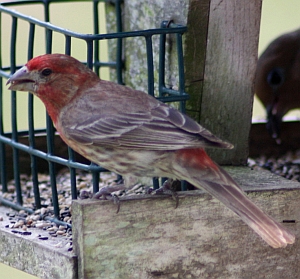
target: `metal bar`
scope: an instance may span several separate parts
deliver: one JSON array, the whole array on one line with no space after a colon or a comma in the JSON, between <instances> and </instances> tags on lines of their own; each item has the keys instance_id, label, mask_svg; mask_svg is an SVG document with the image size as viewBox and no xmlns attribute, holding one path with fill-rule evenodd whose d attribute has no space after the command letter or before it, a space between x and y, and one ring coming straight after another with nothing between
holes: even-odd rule
<instances>
[{"instance_id":1,"label":"metal bar","mask_svg":"<svg viewBox=\"0 0 300 279\"><path fill-rule=\"evenodd\" d=\"M76 162L70 162L66 159L40 151L41 150L34 149L24 144L23 144L13 141L5 136L0 135L0 141L10 146L18 149L23 151L41 158L47 161L60 164L69 167L69 166L80 169L88 171L90 170L95 171L107 171L107 170L103 168L98 166L96 167L90 167L90 165L88 165Z\"/></svg>"},{"instance_id":2,"label":"metal bar","mask_svg":"<svg viewBox=\"0 0 300 279\"><path fill-rule=\"evenodd\" d=\"M86 40L96 40L111 39L120 38L137 37L164 34L172 34L179 33L183 34L188 29L184 26L176 25L178 27L167 28L151 29L136 31L130 31L118 33L98 34L84 34L72 31L59 27L48 22L44 22L36 19L32 17L27 16L14 10L9 9L4 7L5 6L0 5L0 11L9 14L13 16L24 20L30 23L33 23L37 25L48 29L49 30L71 36L75 38Z\"/></svg>"},{"instance_id":3,"label":"metal bar","mask_svg":"<svg viewBox=\"0 0 300 279\"><path fill-rule=\"evenodd\" d=\"M182 34L176 34L177 40L176 39L177 47L177 55L178 65L179 85L179 94L184 95L185 93L185 85L184 66L184 60L182 42ZM187 191L187 182L185 181L181 181L181 191ZM184 101L180 101L180 108L181 112L185 113L185 101L183 100Z\"/></svg>"},{"instance_id":4,"label":"metal bar","mask_svg":"<svg viewBox=\"0 0 300 279\"><path fill-rule=\"evenodd\" d=\"M43 1L44 9L44 18L45 22L49 22L50 20L50 16L49 3L50 5L49 1Z\"/></svg>"},{"instance_id":5,"label":"metal bar","mask_svg":"<svg viewBox=\"0 0 300 279\"><path fill-rule=\"evenodd\" d=\"M71 189L71 193L72 199L77 199L77 195L76 178L76 168L70 167L69 168L70 173ZM71 37L69 36L65 36L66 41L65 44L65 53L69 55L71 54ZM75 160L75 154L73 150L69 147L68 148L69 162L74 162Z\"/></svg>"},{"instance_id":6,"label":"metal bar","mask_svg":"<svg viewBox=\"0 0 300 279\"><path fill-rule=\"evenodd\" d=\"M67 35L65 35L65 54L70 55L71 53L71 37Z\"/></svg>"},{"instance_id":7,"label":"metal bar","mask_svg":"<svg viewBox=\"0 0 300 279\"><path fill-rule=\"evenodd\" d=\"M51 54L52 52L52 42L53 34L53 30L46 28L46 52L47 54Z\"/></svg>"},{"instance_id":8,"label":"metal bar","mask_svg":"<svg viewBox=\"0 0 300 279\"><path fill-rule=\"evenodd\" d=\"M7 179L6 172L7 174L6 167L6 153L5 146L3 142L0 142L0 165L1 177L2 191L3 193L8 191L7 184ZM0 123L0 133L2 137L4 135L3 122L3 85L2 87L3 81L2 83L3 79L1 76L0 81L0 118L1 116Z\"/></svg>"},{"instance_id":9,"label":"metal bar","mask_svg":"<svg viewBox=\"0 0 300 279\"><path fill-rule=\"evenodd\" d=\"M153 53L152 40L152 36L147 36L145 37L146 41L146 45L147 61L148 79L148 94L152 96L154 96L154 76L153 57Z\"/></svg>"},{"instance_id":10,"label":"metal bar","mask_svg":"<svg viewBox=\"0 0 300 279\"><path fill-rule=\"evenodd\" d=\"M49 168L50 183L51 187L52 195L52 201L54 209L54 213L57 218L59 217L59 210L58 197L56 180L56 176L55 163L52 161L48 160ZM50 155L54 154L54 129L52 121L49 115L47 113L46 117L46 121L47 139L47 153Z\"/></svg>"},{"instance_id":11,"label":"metal bar","mask_svg":"<svg viewBox=\"0 0 300 279\"><path fill-rule=\"evenodd\" d=\"M100 73L100 69L101 65L102 64L98 63L100 59L100 46L99 41L95 40L94 43L94 70L97 74L99 77ZM93 2L93 20L94 34L99 34L99 15L98 6L98 2Z\"/></svg>"},{"instance_id":12,"label":"metal bar","mask_svg":"<svg viewBox=\"0 0 300 279\"><path fill-rule=\"evenodd\" d=\"M178 65L179 83L179 92L180 94L184 94L185 90L185 84L184 65L183 51L182 42L182 35L180 34L176 34L177 40L177 55ZM185 101L181 101L180 104L180 108L181 112L185 113Z\"/></svg>"},{"instance_id":13,"label":"metal bar","mask_svg":"<svg viewBox=\"0 0 300 279\"><path fill-rule=\"evenodd\" d=\"M0 70L0 76L5 78L8 79L9 78L11 74L9 73L4 72L6 71ZM3 67L2 69L6 70L10 70L10 67Z\"/></svg>"},{"instance_id":14,"label":"metal bar","mask_svg":"<svg viewBox=\"0 0 300 279\"><path fill-rule=\"evenodd\" d=\"M13 148L13 161L14 175L15 187L16 191L17 203L21 205L23 204L21 186L20 182L19 159L19 150L15 148ZM15 72L15 68L16 62L15 63L16 55L16 50L17 28L17 18L13 16L12 20L11 37L10 56L11 72ZM11 114L12 136L12 141L17 142L18 142L17 116L17 105L16 92L12 90L11 95Z\"/></svg>"},{"instance_id":15,"label":"metal bar","mask_svg":"<svg viewBox=\"0 0 300 279\"><path fill-rule=\"evenodd\" d=\"M36 208L41 208L41 203L39 187L38 174L38 169L37 160L36 156L32 155L30 155L31 159L31 171L33 186L33 188L35 203ZM28 100L28 118L29 138L29 147L33 149L35 149L35 143L34 124L34 120L33 116L34 106L33 101L34 103L34 97L33 95L29 93Z\"/></svg>"},{"instance_id":16,"label":"metal bar","mask_svg":"<svg viewBox=\"0 0 300 279\"><path fill-rule=\"evenodd\" d=\"M97 193L99 191L99 187L100 175L99 171L91 171L92 175L93 187L93 193ZM91 166L97 166L96 164L92 163L91 162Z\"/></svg>"},{"instance_id":17,"label":"metal bar","mask_svg":"<svg viewBox=\"0 0 300 279\"><path fill-rule=\"evenodd\" d=\"M5 146L1 141L0 143L0 166L2 190L3 193L8 191L7 185L6 166L6 153ZM3 116L4 115L3 108L3 79L1 75L0 82L0 134L4 136L4 132L3 121L4 121ZM2 38L2 13L0 13L0 38ZM0 68L2 68L2 52L0 55ZM2 49L2 42L0 39L0 49Z\"/></svg>"},{"instance_id":18,"label":"metal bar","mask_svg":"<svg viewBox=\"0 0 300 279\"><path fill-rule=\"evenodd\" d=\"M87 45L87 65L91 70L93 66L93 42L92 40L88 40L86 41ZM97 171L91 171L92 175L93 191L93 193L95 193L99 191L99 172ZM93 163L92 162L90 166L97 166L97 165Z\"/></svg>"},{"instance_id":19,"label":"metal bar","mask_svg":"<svg viewBox=\"0 0 300 279\"><path fill-rule=\"evenodd\" d=\"M116 62L112 61L104 62L98 61L94 61L94 66L100 68L100 67L104 67L117 68Z\"/></svg>"},{"instance_id":20,"label":"metal bar","mask_svg":"<svg viewBox=\"0 0 300 279\"><path fill-rule=\"evenodd\" d=\"M76 178L76 168L69 167L70 174L71 188L71 193L72 199L77 199L77 195ZM75 160L75 154L73 150L69 147L68 146L69 162L74 162Z\"/></svg>"},{"instance_id":21,"label":"metal bar","mask_svg":"<svg viewBox=\"0 0 300 279\"><path fill-rule=\"evenodd\" d=\"M50 182L51 186L52 196L52 201L54 209L54 213L57 218L59 217L59 208L58 197L56 180L56 176L55 163L51 161L48 161L49 167ZM46 119L47 125L46 123L47 131L47 153L50 155L54 154L54 129L51 118L50 118L48 114L47 113Z\"/></svg>"},{"instance_id":22,"label":"metal bar","mask_svg":"<svg viewBox=\"0 0 300 279\"><path fill-rule=\"evenodd\" d=\"M160 185L159 187L159 179L157 178L153 178L152 180L153 184L153 188L155 189L159 189Z\"/></svg>"},{"instance_id":23,"label":"metal bar","mask_svg":"<svg viewBox=\"0 0 300 279\"><path fill-rule=\"evenodd\" d=\"M55 163L52 161L48 161L49 169L50 182L52 194L52 202L54 209L54 214L58 219L59 215L59 210L58 195L57 191L56 174ZM52 121L47 112L46 114L46 120L47 142L47 152L50 156L54 154L54 129ZM49 54L52 52L52 42L53 34L52 30L48 29L46 29L46 53Z\"/></svg>"},{"instance_id":24,"label":"metal bar","mask_svg":"<svg viewBox=\"0 0 300 279\"><path fill-rule=\"evenodd\" d=\"M172 102L185 101L189 99L189 95L185 94L181 96L169 96L157 97L157 99L165 103L170 102ZM166 90L165 92L167 92Z\"/></svg>"},{"instance_id":25,"label":"metal bar","mask_svg":"<svg viewBox=\"0 0 300 279\"><path fill-rule=\"evenodd\" d=\"M28 98L28 126L29 146L33 149L35 149L35 142L34 121L34 97L33 95L29 93ZM41 203L39 187L38 174L37 159L34 155L30 155L31 161L31 171L33 186L33 188L35 203L36 208L41 208ZM30 26L29 31L28 52L28 60L29 60L33 57L34 43L35 29L35 25L31 23Z\"/></svg>"},{"instance_id":26,"label":"metal bar","mask_svg":"<svg viewBox=\"0 0 300 279\"><path fill-rule=\"evenodd\" d=\"M124 84L123 80L123 76L122 72L123 68L123 40L120 38L117 39L116 58L116 66L117 78L117 82L120 84ZM121 33L123 32L122 19L121 0L116 0L115 2L116 22L116 31L117 33Z\"/></svg>"},{"instance_id":27,"label":"metal bar","mask_svg":"<svg viewBox=\"0 0 300 279\"><path fill-rule=\"evenodd\" d=\"M146 46L147 60L148 78L148 94L154 96L154 81L153 62L153 53L152 42L152 38L151 36L147 36L146 38L145 36L146 42ZM154 189L158 189L159 187L159 181L157 178L153 178L153 185Z\"/></svg>"},{"instance_id":28,"label":"metal bar","mask_svg":"<svg viewBox=\"0 0 300 279\"><path fill-rule=\"evenodd\" d=\"M3 2L0 4L6 6L11 6L23 4L43 4L46 2L57 3L70 2L70 0L16 0L18 1L14 0L13 1L9 1ZM112 0L93 0L95 2L115 2ZM90 2L91 0L72 0L72 2Z\"/></svg>"},{"instance_id":29,"label":"metal bar","mask_svg":"<svg viewBox=\"0 0 300 279\"><path fill-rule=\"evenodd\" d=\"M93 67L93 40L86 40L87 46L87 65L91 70Z\"/></svg>"},{"instance_id":30,"label":"metal bar","mask_svg":"<svg viewBox=\"0 0 300 279\"><path fill-rule=\"evenodd\" d=\"M20 211L18 210L23 210L29 213L30 214L34 214L34 210L33 210L29 208L24 207L15 203L11 202L8 200L1 197L0 198L0 203L6 206L8 206L14 209ZM68 223L61 221L56 218L54 218L47 216L40 215L42 218L51 222L56 222L54 223L61 225L69 227L67 228L72 228L72 225Z\"/></svg>"},{"instance_id":31,"label":"metal bar","mask_svg":"<svg viewBox=\"0 0 300 279\"><path fill-rule=\"evenodd\" d=\"M165 87L165 57L166 45L165 47L166 40L166 36L165 34L161 34L160 36L159 55L159 80L158 84L159 94L160 97L163 97L163 93L165 93L165 91L163 90Z\"/></svg>"}]
</instances>

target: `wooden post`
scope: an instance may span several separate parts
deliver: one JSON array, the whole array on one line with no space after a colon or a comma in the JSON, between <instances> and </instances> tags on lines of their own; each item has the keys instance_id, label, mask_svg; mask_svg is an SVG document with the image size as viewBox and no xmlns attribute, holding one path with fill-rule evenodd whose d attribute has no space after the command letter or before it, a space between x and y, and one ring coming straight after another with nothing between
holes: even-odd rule
<instances>
[{"instance_id":1,"label":"wooden post","mask_svg":"<svg viewBox=\"0 0 300 279\"><path fill-rule=\"evenodd\" d=\"M192 97L192 102L189 103L188 108L201 124L221 138L230 142L236 146L233 150L209 150L210 155L220 164L232 164L236 165L245 164L248 156L248 140L251 123L254 75L257 58L258 41L261 11L261 1L239 1L235 0L221 1L211 0L209 9L207 1L192 0L191 2L188 19L188 31L186 45L187 54L186 65L187 88ZM208 25L205 15L209 13ZM207 34L207 41L202 37ZM208 26L207 32L204 30Z\"/></svg>"}]
</instances>

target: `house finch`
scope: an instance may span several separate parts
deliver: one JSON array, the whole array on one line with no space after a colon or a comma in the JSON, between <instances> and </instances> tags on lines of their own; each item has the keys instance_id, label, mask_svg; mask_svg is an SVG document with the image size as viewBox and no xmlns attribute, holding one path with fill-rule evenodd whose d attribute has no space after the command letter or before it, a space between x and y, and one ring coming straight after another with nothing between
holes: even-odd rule
<instances>
[{"instance_id":1,"label":"house finch","mask_svg":"<svg viewBox=\"0 0 300 279\"><path fill-rule=\"evenodd\" d=\"M265 106L267 115L267 128L271 135L277 141L275 142L280 143L280 126L284 115L293 109L300 108L300 73L299 69L300 65L300 28L299 30L284 34L272 41L261 55L257 64L255 86L255 92L262 103Z\"/></svg>"},{"instance_id":2,"label":"house finch","mask_svg":"<svg viewBox=\"0 0 300 279\"><path fill-rule=\"evenodd\" d=\"M55 126L61 137L70 147L90 160L112 171L127 177L166 177L186 180L198 188L203 188L232 210L270 245L275 248L283 247L294 242L295 237L280 224L267 215L250 200L232 178L221 168L210 159L203 148L209 147L232 148L232 145L221 140L187 116L144 93L112 82L100 80L97 75L77 60L69 56L61 54L50 54L35 57L14 74L8 81L11 90L29 91L40 98L43 102Z\"/></svg>"}]
</instances>

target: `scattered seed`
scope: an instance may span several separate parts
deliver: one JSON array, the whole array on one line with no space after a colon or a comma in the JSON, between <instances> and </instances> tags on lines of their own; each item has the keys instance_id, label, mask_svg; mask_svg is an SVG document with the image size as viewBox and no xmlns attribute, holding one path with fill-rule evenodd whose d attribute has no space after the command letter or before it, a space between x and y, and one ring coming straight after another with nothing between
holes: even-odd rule
<instances>
[{"instance_id":1,"label":"scattered seed","mask_svg":"<svg viewBox=\"0 0 300 279\"><path fill-rule=\"evenodd\" d=\"M300 181L300 150L298 150L294 152L288 152L279 158L271 157L267 158L266 156L261 156L257 158L253 159L253 158L248 160L248 165L252 167L253 168L262 168L268 170L277 175L279 175L288 179L296 181Z\"/></svg>"},{"instance_id":2,"label":"scattered seed","mask_svg":"<svg viewBox=\"0 0 300 279\"><path fill-rule=\"evenodd\" d=\"M40 240L46 240L50 239L46 236L42 236L38 237Z\"/></svg>"},{"instance_id":3,"label":"scattered seed","mask_svg":"<svg viewBox=\"0 0 300 279\"><path fill-rule=\"evenodd\" d=\"M34 226L37 228L43 228L49 225L48 223L45 223L41 222L43 223L38 223Z\"/></svg>"},{"instance_id":4,"label":"scattered seed","mask_svg":"<svg viewBox=\"0 0 300 279\"><path fill-rule=\"evenodd\" d=\"M38 215L36 215L32 217L32 220L36 221L41 219L42 218Z\"/></svg>"},{"instance_id":5,"label":"scattered seed","mask_svg":"<svg viewBox=\"0 0 300 279\"><path fill-rule=\"evenodd\" d=\"M41 209L36 209L35 204L32 179L29 175L21 175L21 184L23 200L23 206L29 209L27 210L21 210L18 212L11 212L7 213L7 216L10 220L11 224L4 227L10 228L13 233L18 233L25 236L32 234L27 229L32 228L35 230L44 230L49 237L42 234L37 237L41 240L46 240L50 237L66 237L72 241L72 231L69 227L61 225L59 226L54 223L50 223L43 219L46 216L54 218L54 210L52 202L52 194L50 180L50 175L38 174L39 185L41 200ZM66 169L59 172L57 176L57 188L60 213L59 220L63 220L65 223L72 224L72 213L71 204L72 200L70 176L69 170ZM79 192L84 191L92 193L93 191L92 182L92 174L78 170L76 176L77 191ZM107 173L102 173L100 179L99 188L109 185L113 185L116 184L117 177L115 174ZM1 197L17 204L14 181L12 180L8 182L8 192L4 193L0 193ZM134 188L125 191L119 191L114 194L121 195L136 194L145 193L145 187L138 183ZM72 247L68 247L68 251L72 251ZM34 213L32 214L28 213L31 209ZM4 218L0 216L0 220L1 222ZM72 246L72 242L70 242L70 246Z\"/></svg>"}]
</instances>

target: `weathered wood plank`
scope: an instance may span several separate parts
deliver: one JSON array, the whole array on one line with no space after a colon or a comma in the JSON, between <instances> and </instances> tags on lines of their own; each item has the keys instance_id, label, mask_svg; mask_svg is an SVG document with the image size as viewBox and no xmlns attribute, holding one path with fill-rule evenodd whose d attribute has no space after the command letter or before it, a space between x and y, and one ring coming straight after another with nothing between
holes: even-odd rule
<instances>
[{"instance_id":1,"label":"weathered wood plank","mask_svg":"<svg viewBox=\"0 0 300 279\"><path fill-rule=\"evenodd\" d=\"M68 251L70 239L60 236L56 238L49 236L48 240L40 240L38 236L47 234L42 229L32 228L28 228L27 231L32 233L29 235L22 235L17 233L13 233L11 229L4 226L11 224L8 217L6 215L7 212L11 212L12 210L2 206L0 206L0 215L4 220L0 222L0 262L28 273L36 276L42 279L78 279L77 264L77 259L75 255L72 251ZM21 229L15 229L15 231L21 231Z\"/></svg>"},{"instance_id":2,"label":"weathered wood plank","mask_svg":"<svg viewBox=\"0 0 300 279\"><path fill-rule=\"evenodd\" d=\"M190 98L186 105L186 112L198 122L200 121L200 116L201 100L203 89L204 75L207 46L207 39L209 16L210 0L198 1L200 0L191 0L189 7L187 21L187 25L188 31L185 35L185 55L184 59L185 65L185 69L186 89L190 96Z\"/></svg>"},{"instance_id":3,"label":"weathered wood plank","mask_svg":"<svg viewBox=\"0 0 300 279\"><path fill-rule=\"evenodd\" d=\"M74 250L78 257L79 271L79 278L140 278L161 278L165 279L176 278L276 278L292 278L300 272L299 260L300 256L298 252L300 245L299 241L284 249L273 249L266 244L233 213L210 196L199 191L191 191L180 195L180 206L175 211L172 199L165 197L151 197L144 200L137 197L126 198L121 205L121 210L117 215L115 205L107 201L73 201ZM299 236L300 228L298 222L300 220L299 205L300 192L299 183L294 183L271 174L264 180L264 190L251 192L249 196L268 213L278 220L295 220L295 223L284 224ZM245 180L243 180L243 170L234 168L233 174L236 180L257 186L266 172L253 170L244 168ZM275 184L272 191L267 190L268 178ZM294 190L277 190L284 188L289 188L295 186Z\"/></svg>"}]
</instances>

